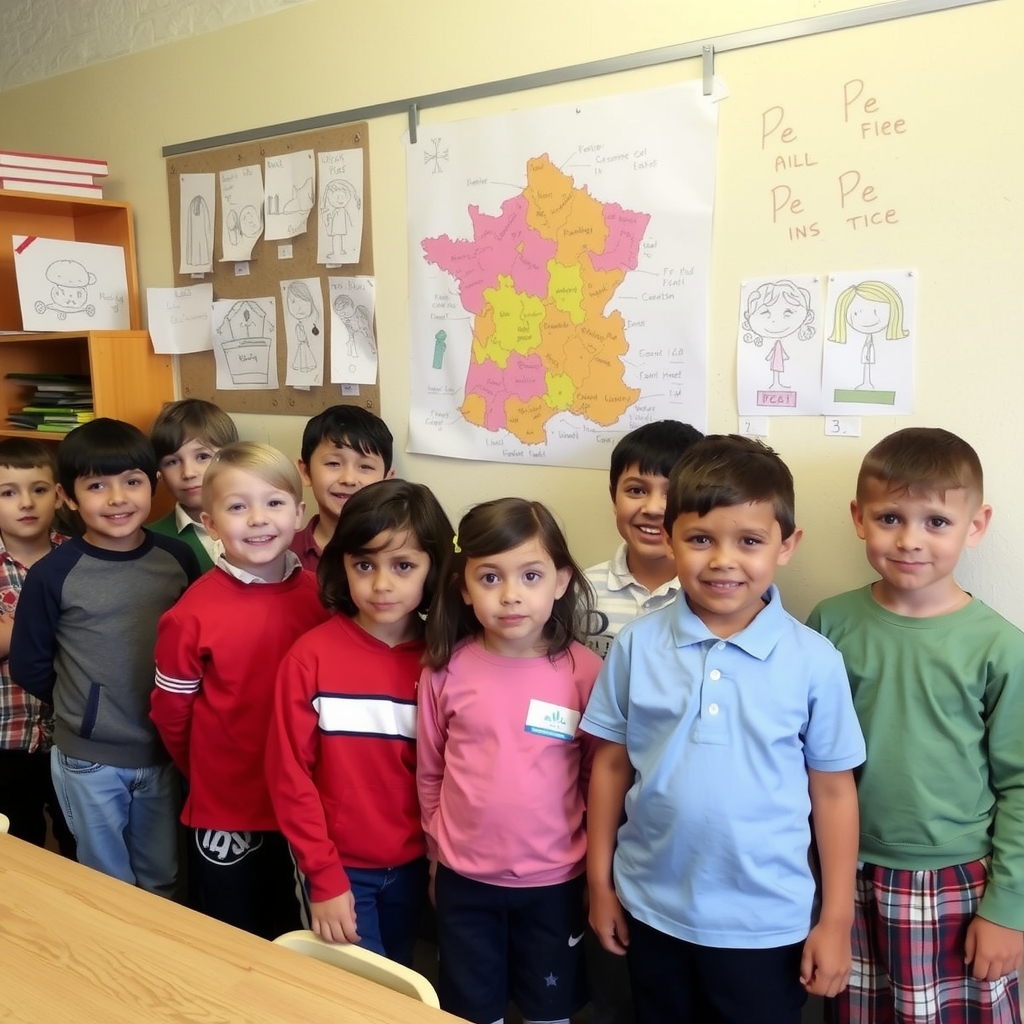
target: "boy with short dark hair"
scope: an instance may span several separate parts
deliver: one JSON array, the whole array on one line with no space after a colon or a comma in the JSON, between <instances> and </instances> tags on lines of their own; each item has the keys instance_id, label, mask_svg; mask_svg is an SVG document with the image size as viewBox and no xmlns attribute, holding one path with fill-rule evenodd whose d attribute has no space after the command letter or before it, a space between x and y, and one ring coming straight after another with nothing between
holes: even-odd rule
<instances>
[{"instance_id":1,"label":"boy with short dark hair","mask_svg":"<svg viewBox=\"0 0 1024 1024\"><path fill-rule=\"evenodd\" d=\"M665 498L671 469L689 446L704 437L695 427L675 420L661 420L637 428L621 438L613 450L610 462L610 492L616 523L622 542L611 560L587 568L586 574L595 594L596 621L587 640L588 646L603 657L621 628L638 616L660 608L675 598L679 587L671 554L663 529Z\"/></svg>"},{"instance_id":2,"label":"boy with short dark hair","mask_svg":"<svg viewBox=\"0 0 1024 1024\"><path fill-rule=\"evenodd\" d=\"M189 878L196 884L199 909L213 917L268 939L301 926L293 860L271 804L264 759L273 708L274 686L279 663L301 634L327 620L314 575L303 570L289 546L304 510L301 481L294 462L270 445L241 441L222 448L213 459L203 481L203 520L212 536L220 539L225 549L215 568L203 576L160 621L155 651L156 685L151 698L151 715L173 759L190 785L181 821L189 833Z\"/></svg>"},{"instance_id":3,"label":"boy with short dark hair","mask_svg":"<svg viewBox=\"0 0 1024 1024\"><path fill-rule=\"evenodd\" d=\"M332 537L345 501L362 486L392 477L393 436L383 420L370 411L354 405L335 405L311 418L304 429L298 466L304 485L311 489L319 510L296 535L290 549L299 556L303 568L316 572L323 548Z\"/></svg>"},{"instance_id":4,"label":"boy with short dark hair","mask_svg":"<svg viewBox=\"0 0 1024 1024\"><path fill-rule=\"evenodd\" d=\"M209 462L219 449L238 440L237 428L232 418L215 404L201 399L185 399L165 404L151 427L150 436L156 457L159 477L175 499L175 507L169 514L147 525L150 530L168 536L177 537L187 543L195 553L204 572L211 568L222 550L221 545L210 536L202 522L202 480Z\"/></svg>"},{"instance_id":5,"label":"boy with short dark hair","mask_svg":"<svg viewBox=\"0 0 1024 1024\"><path fill-rule=\"evenodd\" d=\"M50 749L52 744L53 708L31 695L11 679L8 657L16 607L29 568L68 538L53 528L56 509L56 466L52 447L30 438L12 437L0 441L0 811L10 819L9 833L38 846L45 845L47 829L45 813L49 813L58 847L65 856L74 857L74 843L56 799L50 771Z\"/></svg>"},{"instance_id":6,"label":"boy with short dark hair","mask_svg":"<svg viewBox=\"0 0 1024 1024\"><path fill-rule=\"evenodd\" d=\"M953 433L937 428L906 428L884 438L863 458L851 511L856 532L865 543L867 560L880 578L871 585L821 602L807 621L837 645L845 660L856 709L871 753L858 779L861 817L852 977L849 991L837 1000L838 1021L859 1024L897 1020L918 1024L940 1020L1001 1024L1021 1021L1017 976L1024 944L1024 634L958 585L953 575L962 552L981 543L993 511L983 501L983 471L975 449Z\"/></svg>"},{"instance_id":7,"label":"boy with short dark hair","mask_svg":"<svg viewBox=\"0 0 1024 1024\"><path fill-rule=\"evenodd\" d=\"M58 447L59 497L79 513L85 531L38 560L26 578L12 635L10 668L19 685L56 708L51 766L58 799L75 840L79 862L157 894L171 896L176 882L175 816L178 786L174 770L148 716L157 620L200 573L194 553L183 543L144 531L156 478L156 459L148 438L133 425L103 417L72 430Z\"/></svg>"},{"instance_id":8,"label":"boy with short dark hair","mask_svg":"<svg viewBox=\"0 0 1024 1024\"><path fill-rule=\"evenodd\" d=\"M792 475L777 454L752 439L714 435L692 445L671 472L664 521L683 594L676 601L625 626L612 646L580 727L598 738L588 800L588 875L591 923L606 950L627 955L639 1023L798 1024L806 992L831 996L844 987L849 970L858 806L852 771L865 753L841 659L831 645L786 613L773 580L776 567L789 561L802 534L795 524ZM821 918L811 927L817 887L809 863L813 817L821 865Z\"/></svg>"}]
</instances>

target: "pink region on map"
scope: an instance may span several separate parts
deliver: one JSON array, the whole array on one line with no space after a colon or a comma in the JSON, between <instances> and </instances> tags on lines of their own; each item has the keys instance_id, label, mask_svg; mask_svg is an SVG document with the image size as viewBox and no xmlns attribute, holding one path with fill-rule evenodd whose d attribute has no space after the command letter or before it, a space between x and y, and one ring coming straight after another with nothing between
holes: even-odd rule
<instances>
[{"instance_id":1,"label":"pink region on map","mask_svg":"<svg viewBox=\"0 0 1024 1024\"><path fill-rule=\"evenodd\" d=\"M609 231L603 254L591 254L591 263L595 270L604 271L619 269L628 270L637 269L640 243L650 220L650 215L627 210L615 203L609 201L604 208L604 219Z\"/></svg>"},{"instance_id":2,"label":"pink region on map","mask_svg":"<svg viewBox=\"0 0 1024 1024\"><path fill-rule=\"evenodd\" d=\"M542 397L547 392L544 367L540 358L536 353L525 357L514 353L509 359L506 369L502 371L492 360L486 359L482 362L472 361L467 374L465 395L477 395L485 402L484 427L493 432L506 426L504 403L510 396L525 402L536 397Z\"/></svg>"},{"instance_id":3,"label":"pink region on map","mask_svg":"<svg viewBox=\"0 0 1024 1024\"><path fill-rule=\"evenodd\" d=\"M473 240L453 240L447 235L423 240L422 245L427 261L452 274L458 280L463 308L474 314L481 313L485 305L484 288L498 288L498 273L511 276L515 291L546 299L549 279L547 264L557 251L556 243L543 238L526 224L527 198L521 194L502 204L501 213L494 217L480 212L479 207L470 205L468 210L473 227Z\"/></svg>"}]
</instances>

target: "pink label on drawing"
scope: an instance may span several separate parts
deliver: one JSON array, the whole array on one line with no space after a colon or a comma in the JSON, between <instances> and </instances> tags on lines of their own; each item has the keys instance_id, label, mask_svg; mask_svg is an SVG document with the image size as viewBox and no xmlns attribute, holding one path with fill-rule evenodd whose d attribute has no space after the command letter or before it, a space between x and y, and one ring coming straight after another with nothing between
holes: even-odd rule
<instances>
[{"instance_id":1,"label":"pink label on drawing","mask_svg":"<svg viewBox=\"0 0 1024 1024\"><path fill-rule=\"evenodd\" d=\"M794 391L758 391L756 394L756 403L758 407L778 407L795 408L797 405L797 393Z\"/></svg>"}]
</instances>

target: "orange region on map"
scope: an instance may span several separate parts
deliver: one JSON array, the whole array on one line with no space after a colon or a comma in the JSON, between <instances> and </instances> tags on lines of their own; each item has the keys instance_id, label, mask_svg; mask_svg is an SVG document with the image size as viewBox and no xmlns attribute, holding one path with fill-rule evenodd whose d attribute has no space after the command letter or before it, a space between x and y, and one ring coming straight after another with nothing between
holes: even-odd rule
<instances>
[{"instance_id":1,"label":"orange region on map","mask_svg":"<svg viewBox=\"0 0 1024 1024\"><path fill-rule=\"evenodd\" d=\"M491 431L506 429L525 444L546 442L546 422L566 410L602 426L611 426L640 398L640 390L625 386L623 357L628 350L624 321L617 312L603 313L628 271L637 267L640 244L651 217L611 203L602 204L551 163L546 154L527 161L527 185L521 194L505 202L496 218L469 207L475 238L453 242L448 236L423 240L425 259L452 274L458 282L463 306L474 315L473 339L461 413L468 421Z\"/></svg>"}]
</instances>

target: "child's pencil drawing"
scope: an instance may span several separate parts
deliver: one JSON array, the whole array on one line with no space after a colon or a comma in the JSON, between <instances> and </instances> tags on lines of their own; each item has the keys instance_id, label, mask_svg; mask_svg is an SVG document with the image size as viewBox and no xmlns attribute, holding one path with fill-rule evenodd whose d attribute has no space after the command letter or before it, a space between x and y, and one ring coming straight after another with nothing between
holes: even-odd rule
<instances>
[{"instance_id":1,"label":"child's pencil drawing","mask_svg":"<svg viewBox=\"0 0 1024 1024\"><path fill-rule=\"evenodd\" d=\"M320 281L316 278L281 281L281 288L287 349L287 360L286 385L303 387L318 386L323 383L323 355L324 345L323 322L323 299Z\"/></svg>"},{"instance_id":2,"label":"child's pencil drawing","mask_svg":"<svg viewBox=\"0 0 1024 1024\"><path fill-rule=\"evenodd\" d=\"M237 300L218 300L213 303L214 351L217 371L216 388L223 390L278 389L276 349L276 300L271 296Z\"/></svg>"},{"instance_id":3,"label":"child's pencil drawing","mask_svg":"<svg viewBox=\"0 0 1024 1024\"><path fill-rule=\"evenodd\" d=\"M304 233L307 229L308 214L315 204L315 163L312 149L293 153L288 153L265 158L265 205L266 225L265 236L268 241L291 238Z\"/></svg>"},{"instance_id":4,"label":"child's pencil drawing","mask_svg":"<svg viewBox=\"0 0 1024 1024\"><path fill-rule=\"evenodd\" d=\"M88 286L96 284L97 276L76 260L64 259L55 261L46 268L45 277L53 284L49 304L37 299L34 310L41 315L47 310L55 310L58 320L64 321L69 313L83 313L92 318L95 314L95 306L88 302Z\"/></svg>"},{"instance_id":5,"label":"child's pencil drawing","mask_svg":"<svg viewBox=\"0 0 1024 1024\"><path fill-rule=\"evenodd\" d=\"M211 272L213 268L213 219L212 212L215 208L215 174L211 173L181 174L179 178L180 192L179 238L180 242L180 261L179 272L183 274L199 274Z\"/></svg>"},{"instance_id":6,"label":"child's pencil drawing","mask_svg":"<svg viewBox=\"0 0 1024 1024\"><path fill-rule=\"evenodd\" d=\"M375 383L378 358L374 326L375 303L373 278L364 276L329 278L331 314L331 381L335 383Z\"/></svg>"},{"instance_id":7,"label":"child's pencil drawing","mask_svg":"<svg viewBox=\"0 0 1024 1024\"><path fill-rule=\"evenodd\" d=\"M829 412L855 412L863 415L912 412L912 352L911 326L916 299L916 279L911 271L878 272L870 278L859 275L832 275L829 286L829 305L832 310L832 326L822 366Z\"/></svg>"},{"instance_id":8,"label":"child's pencil drawing","mask_svg":"<svg viewBox=\"0 0 1024 1024\"><path fill-rule=\"evenodd\" d=\"M222 261L246 261L251 259L253 246L262 231L263 185L260 165L249 165L220 172L219 177L222 220L221 256Z\"/></svg>"},{"instance_id":9,"label":"child's pencil drawing","mask_svg":"<svg viewBox=\"0 0 1024 1024\"><path fill-rule=\"evenodd\" d=\"M363 155L361 149L319 152L319 229L317 262L329 265L356 264L360 258L363 221L362 209L363 177Z\"/></svg>"},{"instance_id":10,"label":"child's pencil drawing","mask_svg":"<svg viewBox=\"0 0 1024 1024\"><path fill-rule=\"evenodd\" d=\"M816 276L746 280L742 285L739 340L737 346L737 381L740 416L783 415L812 415L821 411L820 364L820 282Z\"/></svg>"}]
</instances>

